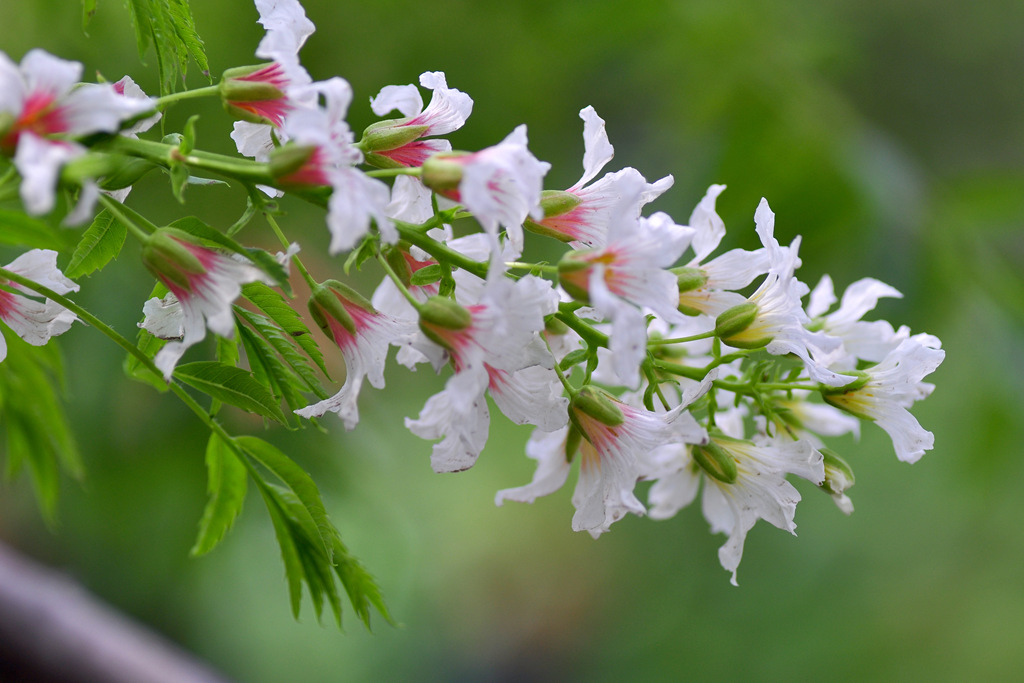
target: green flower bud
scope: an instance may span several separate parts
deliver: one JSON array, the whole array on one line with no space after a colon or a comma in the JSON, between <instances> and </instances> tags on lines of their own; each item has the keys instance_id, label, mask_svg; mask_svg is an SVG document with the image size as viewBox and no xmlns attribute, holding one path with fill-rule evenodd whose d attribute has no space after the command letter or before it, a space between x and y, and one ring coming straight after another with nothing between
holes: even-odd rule
<instances>
[{"instance_id":1,"label":"green flower bud","mask_svg":"<svg viewBox=\"0 0 1024 683\"><path fill-rule=\"evenodd\" d=\"M820 390L824 399L832 404L830 397L837 399L842 395L857 391L865 386L870 379L870 375L865 372L857 370L843 370L841 374L856 376L855 380L841 387L833 387L825 385L820 385ZM841 408L844 406L833 403Z\"/></svg>"},{"instance_id":2,"label":"green flower bud","mask_svg":"<svg viewBox=\"0 0 1024 683\"><path fill-rule=\"evenodd\" d=\"M704 445L694 445L691 449L691 455L695 461L708 476L727 484L733 484L737 479L738 473L735 459L713 439Z\"/></svg>"},{"instance_id":3,"label":"green flower bud","mask_svg":"<svg viewBox=\"0 0 1024 683\"><path fill-rule=\"evenodd\" d=\"M444 152L433 155L425 160L421 168L421 181L429 188L442 194L457 189L463 177L463 165L453 160L468 154L463 152Z\"/></svg>"},{"instance_id":4,"label":"green flower bud","mask_svg":"<svg viewBox=\"0 0 1024 683\"><path fill-rule=\"evenodd\" d=\"M335 280L329 280L318 285L313 289L308 305L311 315L314 320L324 333L333 338L327 316L331 317L342 325L351 335L356 333L355 323L343 304L341 298L372 312L372 305L359 294L347 286Z\"/></svg>"},{"instance_id":5,"label":"green flower bud","mask_svg":"<svg viewBox=\"0 0 1024 683\"><path fill-rule=\"evenodd\" d=\"M185 245L192 244L192 238L187 233L171 228L163 228L151 235L143 248L142 259L147 268L157 277L166 284L172 283L187 291L190 287L189 276L203 274L206 270L199 258Z\"/></svg>"},{"instance_id":6,"label":"green flower bud","mask_svg":"<svg viewBox=\"0 0 1024 683\"><path fill-rule=\"evenodd\" d=\"M848 515L853 512L853 504L845 492L855 484L855 477L851 467L848 463L832 450L825 448L819 450L824 460L825 479L818 487L831 495L842 512Z\"/></svg>"},{"instance_id":7,"label":"green flower bud","mask_svg":"<svg viewBox=\"0 0 1024 683\"><path fill-rule=\"evenodd\" d=\"M466 330L472 323L470 312L452 300L441 296L433 296L419 309L419 327L428 338L447 349L452 350L448 332Z\"/></svg>"},{"instance_id":8,"label":"green flower bud","mask_svg":"<svg viewBox=\"0 0 1024 683\"><path fill-rule=\"evenodd\" d=\"M357 146L366 154L379 151L387 151L399 148L418 139L430 128L426 125L406 125L410 118L382 120L368 126L364 131L362 137Z\"/></svg>"},{"instance_id":9,"label":"green flower bud","mask_svg":"<svg viewBox=\"0 0 1024 683\"><path fill-rule=\"evenodd\" d=\"M570 405L570 415L575 418L576 411L581 412L608 426L618 426L625 421L624 414L618 406L618 402L608 392L589 384L582 387L572 399Z\"/></svg>"},{"instance_id":10,"label":"green flower bud","mask_svg":"<svg viewBox=\"0 0 1024 683\"><path fill-rule=\"evenodd\" d=\"M316 151L316 147L312 146L293 144L288 144L281 147L276 148L269 154L269 169L271 174L275 179L285 177L297 172L310 160Z\"/></svg>"},{"instance_id":11,"label":"green flower bud","mask_svg":"<svg viewBox=\"0 0 1024 683\"><path fill-rule=\"evenodd\" d=\"M544 218L556 217L568 213L578 206L583 201L576 195L569 192L557 190L543 190L541 196L540 205L544 212ZM536 234L553 238L565 242L573 241L573 237L559 230L527 218L524 222L524 228Z\"/></svg>"},{"instance_id":12,"label":"green flower bud","mask_svg":"<svg viewBox=\"0 0 1024 683\"><path fill-rule=\"evenodd\" d=\"M708 277L706 273L703 269L690 267L680 267L671 269L671 272L677 276L678 289L680 293L692 291L702 287L708 282Z\"/></svg>"},{"instance_id":13,"label":"green flower bud","mask_svg":"<svg viewBox=\"0 0 1024 683\"><path fill-rule=\"evenodd\" d=\"M153 163L144 159L132 157L118 156L119 163L116 169L106 175L100 185L103 190L117 190L132 186L147 173L158 167Z\"/></svg>"},{"instance_id":14,"label":"green flower bud","mask_svg":"<svg viewBox=\"0 0 1024 683\"><path fill-rule=\"evenodd\" d=\"M232 68L225 71L218 86L225 109L234 118L261 124L272 124L279 123L260 113L259 105L251 105L246 103L272 102L285 99L286 94L272 82L279 79L268 73L263 77L257 72L267 72L273 70L273 65L263 64ZM256 75L257 77L247 78Z\"/></svg>"},{"instance_id":15,"label":"green flower bud","mask_svg":"<svg viewBox=\"0 0 1024 683\"><path fill-rule=\"evenodd\" d=\"M751 349L761 348L770 342L771 338L764 338L752 341L735 339L735 337L747 329L755 320L759 310L757 304L747 302L733 307L720 314L716 320L715 335L725 342L738 348Z\"/></svg>"}]
</instances>

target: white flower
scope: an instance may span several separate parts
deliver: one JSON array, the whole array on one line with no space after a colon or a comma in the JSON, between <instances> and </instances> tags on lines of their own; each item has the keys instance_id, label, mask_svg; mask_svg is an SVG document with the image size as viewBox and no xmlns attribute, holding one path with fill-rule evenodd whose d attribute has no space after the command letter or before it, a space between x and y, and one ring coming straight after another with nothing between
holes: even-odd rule
<instances>
[{"instance_id":1,"label":"white flower","mask_svg":"<svg viewBox=\"0 0 1024 683\"><path fill-rule=\"evenodd\" d=\"M756 229L767 252L770 266L768 274L757 290L747 299L747 303L755 308L756 314L752 322L739 331L724 330L724 343L745 348L756 348L766 345L766 350L773 355L793 354L802 359L812 380L831 386L842 386L854 380L853 376L835 373L827 368L828 354L839 347L841 340L819 332L809 332L804 326L811 321L804 312L800 301L808 288L794 277L795 268L799 265L798 251L800 236L787 248L781 247L774 236L774 214L770 209L766 200L762 199L755 214ZM729 310L722 315L729 316Z\"/></svg>"},{"instance_id":2,"label":"white flower","mask_svg":"<svg viewBox=\"0 0 1024 683\"><path fill-rule=\"evenodd\" d=\"M157 336L166 336L175 329L175 317L180 314L180 328L183 334L182 341L170 341L158 352L153 362L169 382L176 365L187 349L205 339L207 326L214 333L224 337L233 337L235 326L232 304L241 292L241 285L265 279L264 274L256 267L169 233L156 233L144 250L143 259L149 269L169 290L180 305L179 310L167 296L164 300L150 299L144 308L146 319L138 325Z\"/></svg>"},{"instance_id":3,"label":"white flower","mask_svg":"<svg viewBox=\"0 0 1024 683\"><path fill-rule=\"evenodd\" d=\"M533 480L525 486L502 490L496 494L495 503L501 506L506 499L529 503L560 488L567 479L574 453L567 450L570 429L578 429L579 476L572 500L576 512L572 521L574 531L586 531L596 538L627 513L645 515L645 509L633 492L637 481L642 475L641 463L649 451L672 442L700 443L706 441L707 434L685 409L708 389L716 374L712 373L704 381L687 392L678 407L667 413L656 413L626 404L591 386L584 387L570 407L573 426L550 432L535 430L527 446L527 456L539 462Z\"/></svg>"},{"instance_id":4,"label":"white flower","mask_svg":"<svg viewBox=\"0 0 1024 683\"><path fill-rule=\"evenodd\" d=\"M376 98L371 98L371 109L380 117L393 110L401 112L404 118L379 122L368 127L361 142L367 154L383 157L399 166L418 167L433 153L451 151L451 145L445 140L422 140L422 138L446 134L462 128L472 111L473 101L468 95L448 86L443 72L426 72L420 75L420 85L433 91L432 99L425 110L419 91L414 85L396 86L384 86Z\"/></svg>"},{"instance_id":5,"label":"white flower","mask_svg":"<svg viewBox=\"0 0 1024 683\"><path fill-rule=\"evenodd\" d=\"M725 227L715 208L716 200L726 185L711 185L691 214L688 225L695 231L691 244L695 257L686 264L684 273L690 277L680 278L681 285L684 280L688 285L679 292L679 309L692 314L698 313L715 316L745 301L744 297L735 291L746 287L758 276L767 272L769 268L767 252L764 248L754 251L735 249L721 255L710 261L704 261L718 246L725 233Z\"/></svg>"},{"instance_id":6,"label":"white flower","mask_svg":"<svg viewBox=\"0 0 1024 683\"><path fill-rule=\"evenodd\" d=\"M39 296L34 292L0 277L0 319L27 343L37 346L45 345L51 337L59 335L68 330L77 317L62 306L48 299L40 301L32 297ZM8 270L62 295L79 290L79 286L63 275L56 265L57 252L50 250L34 249L23 254L3 268ZM7 356L7 343L0 334L0 362Z\"/></svg>"},{"instance_id":7,"label":"white flower","mask_svg":"<svg viewBox=\"0 0 1024 683\"><path fill-rule=\"evenodd\" d=\"M450 199L462 203L482 225L485 230L496 242L499 226L503 226L516 254L521 254L523 247L522 225L527 216L538 219L543 216L540 201L543 177L550 168L550 164L539 161L528 151L526 125L520 125L499 144L474 153L434 155L423 164L423 179L426 184ZM434 173L438 169L442 177L449 180L452 166L456 167L460 178L454 188L436 184Z\"/></svg>"},{"instance_id":8,"label":"white flower","mask_svg":"<svg viewBox=\"0 0 1024 683\"><path fill-rule=\"evenodd\" d=\"M664 474L650 489L651 517L665 519L695 499L700 481L704 481L702 510L714 533L727 533L729 538L719 551L719 558L723 568L732 573L731 583L736 586L736 571L741 559L746 535L758 519L764 519L775 526L795 534L794 516L797 503L801 500L800 493L784 478L791 473L820 485L825 480L825 474L822 455L806 441L758 443L713 434L708 446L676 447L674 472ZM703 460L721 474L713 477L693 458L698 449L703 449ZM711 451L730 463L728 476L721 475L722 464L714 461Z\"/></svg>"},{"instance_id":9,"label":"white flower","mask_svg":"<svg viewBox=\"0 0 1024 683\"><path fill-rule=\"evenodd\" d=\"M444 390L429 400L417 420L407 419L406 426L423 439L444 439L434 446L431 461L436 472L449 472L467 469L473 465L486 442L489 419L485 393L489 390L502 412L518 423L542 424L554 428L567 422L566 401L554 384L553 359L538 335L544 326L543 316L553 312L557 304L549 282L529 275L513 283L501 274L491 276L478 303L463 308L448 300L432 299L421 313L420 327L434 340L419 339L417 348L436 359L439 342L449 354L457 372L447 382Z\"/></svg>"},{"instance_id":10,"label":"white flower","mask_svg":"<svg viewBox=\"0 0 1024 683\"><path fill-rule=\"evenodd\" d=\"M852 283L844 292L839 307L831 312L827 312L836 301L832 281L828 275L824 275L811 293L807 311L807 316L820 321L823 332L843 340L842 348L834 352L830 358L830 365L853 370L857 359L878 363L902 341L887 321L861 321L863 315L874 308L881 297L901 298L902 294L894 288L873 278L865 278Z\"/></svg>"},{"instance_id":11,"label":"white flower","mask_svg":"<svg viewBox=\"0 0 1024 683\"><path fill-rule=\"evenodd\" d=\"M385 213L390 201L390 189L382 181L370 177L353 167L362 160L362 154L352 144L352 134L345 119L352 95L351 88L345 80L337 77L310 87L325 97L324 107L295 109L284 121L284 130L294 144L311 148L308 159L299 169L278 179L282 186L328 185L333 189L328 205L327 224L332 237L329 248L331 254L352 249L369 231L371 220L375 222L385 241L393 243L399 239L393 223Z\"/></svg>"},{"instance_id":12,"label":"white flower","mask_svg":"<svg viewBox=\"0 0 1024 683\"><path fill-rule=\"evenodd\" d=\"M644 309L650 309L669 322L682 322L686 319L677 311L678 292L676 275L665 269L674 263L688 246L693 230L675 224L667 214L657 213L648 218L635 218L632 208L645 183L640 179L632 179L611 222L607 244L603 248L569 253L558 265L561 285L576 298L589 302L612 323L610 347L615 372L626 386L634 389L639 381L639 367L646 353L647 336Z\"/></svg>"},{"instance_id":13,"label":"white flower","mask_svg":"<svg viewBox=\"0 0 1024 683\"><path fill-rule=\"evenodd\" d=\"M29 213L38 215L49 212L55 206L57 182L61 166L84 153L85 149L67 138L99 132L118 132L122 121L154 108L151 99L122 96L109 84L78 84L82 71L81 63L62 60L38 49L28 51L18 66L0 51L0 113L13 119L0 138L0 151L14 154L14 164L22 176L21 197ZM89 214L97 193L91 188L82 194L84 206L69 216L69 221L84 220Z\"/></svg>"},{"instance_id":14,"label":"white flower","mask_svg":"<svg viewBox=\"0 0 1024 683\"><path fill-rule=\"evenodd\" d=\"M933 433L923 429L918 421L908 410L915 402L929 396L935 386L920 380L933 371L943 362L945 352L938 347L939 341L931 335L915 335L904 340L879 363L863 371L863 385L846 393L826 392L822 395L826 401L855 415L874 421L890 435L899 461L914 463L934 445Z\"/></svg>"},{"instance_id":15,"label":"white flower","mask_svg":"<svg viewBox=\"0 0 1024 683\"><path fill-rule=\"evenodd\" d=\"M317 321L339 347L345 360L346 372L345 382L340 391L332 397L293 412L303 417L321 416L329 411L339 415L347 430L354 429L359 419L357 400L364 377L376 388L384 388L384 370L389 345L403 345L416 332L413 322L398 320L375 310L370 304L342 284L329 282L314 294L311 306Z\"/></svg>"},{"instance_id":16,"label":"white flower","mask_svg":"<svg viewBox=\"0 0 1024 683\"><path fill-rule=\"evenodd\" d=\"M580 117L584 122L584 139L585 149L583 159L584 172L580 180L563 193L551 193L541 204L552 207L540 220L528 221L527 225L532 230L554 236L576 248L597 248L607 244L609 226L620 204L628 199L630 206L627 212L638 218L643 206L655 199L671 187L674 181L671 175L649 184L636 169L628 167L617 172L607 174L596 182L587 185L613 157L614 149L608 140L604 120L599 117L593 107L589 106L580 111ZM636 181L641 181L644 190L638 194L631 192Z\"/></svg>"}]
</instances>

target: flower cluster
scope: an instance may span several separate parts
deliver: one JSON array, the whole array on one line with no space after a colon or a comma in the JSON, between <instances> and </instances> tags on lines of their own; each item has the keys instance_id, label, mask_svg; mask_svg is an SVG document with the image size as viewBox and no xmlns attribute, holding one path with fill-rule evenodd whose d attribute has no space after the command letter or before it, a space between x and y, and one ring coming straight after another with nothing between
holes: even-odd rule
<instances>
[{"instance_id":1,"label":"flower cluster","mask_svg":"<svg viewBox=\"0 0 1024 683\"><path fill-rule=\"evenodd\" d=\"M99 163L71 168L73 160L120 156L167 168L173 179L211 171L247 185L251 205L263 214L288 251L277 258L234 242L233 233L188 221L158 228L107 196L103 200L142 244L142 260L164 291L146 303L141 327L165 343L152 357L153 366L171 383L179 360L210 331L222 339L220 365L236 364L240 328L248 369L230 367L236 393L239 372L264 386L259 390L308 420L335 412L348 430L358 427L361 385L382 389L389 350L409 369L426 362L447 381L405 427L433 444L430 464L439 473L472 468L486 448L492 405L513 422L533 427L525 453L538 464L532 482L497 492L496 501L530 502L561 488L578 462L572 529L599 536L628 514L664 519L698 499L712 532L728 536L718 555L734 583L746 536L759 518L792 533L799 494L789 475L813 482L850 514L853 468L825 443L826 438L859 432L859 419L875 422L890 435L897 459L914 463L934 442L909 411L934 388L923 381L944 359L938 338L863 318L881 298L901 296L894 288L870 278L854 282L838 300L827 276L812 290L798 279L800 236L783 245L776 236L775 215L763 198L752 214L760 249L717 252L726 228L715 207L725 185L711 185L684 225L662 211L644 215L646 206L672 187L671 175L651 183L634 167L598 175L615 155L603 121L591 106L583 109L583 176L566 191L543 188L549 165L530 153L525 124L490 148L459 152L445 137L467 124L474 102L438 72L424 72L416 84L385 86L369 103L376 116L402 115L371 124L358 139L345 120L354 95L344 78L314 81L300 63L299 50L315 29L297 0L255 0L266 34L254 53L268 63L229 69L214 90L235 122L232 136L243 159L196 152L186 135L178 145L137 140L169 101L148 99L129 79L116 85L77 84L82 67L34 50L18 66L0 53L0 152L13 159L27 213L52 212L59 186L80 192L67 223L88 219L110 168ZM315 280L278 227L268 197L289 194L325 207L330 255L349 254L344 270L375 260L385 276L371 297L336 279ZM76 316L51 300L39 301L23 285L0 279L0 320L33 345L67 330ZM306 279L310 315L340 353L347 375L335 396L321 390L305 357L325 368L304 324L273 285L285 286L291 265ZM34 249L4 269L63 295L78 288L56 269L56 253ZM520 262L528 233L553 240L565 250L555 265ZM478 230L457 238L451 224L470 220ZM261 416L285 414L263 402ZM219 402L233 396L227 390L210 393ZM235 304L244 291L250 307Z\"/></svg>"}]
</instances>

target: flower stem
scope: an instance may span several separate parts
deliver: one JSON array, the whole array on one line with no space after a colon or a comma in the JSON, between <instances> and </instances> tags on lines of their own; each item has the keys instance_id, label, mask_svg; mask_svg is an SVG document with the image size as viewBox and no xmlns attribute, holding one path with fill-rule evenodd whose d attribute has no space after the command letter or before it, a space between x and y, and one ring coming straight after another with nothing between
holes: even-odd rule
<instances>
[{"instance_id":1,"label":"flower stem","mask_svg":"<svg viewBox=\"0 0 1024 683\"><path fill-rule=\"evenodd\" d=\"M475 261L447 246L434 240L421 232L418 227L396 221L395 225L402 239L422 249L440 262L445 262L485 279L488 271L488 263Z\"/></svg>"},{"instance_id":2,"label":"flower stem","mask_svg":"<svg viewBox=\"0 0 1024 683\"><path fill-rule=\"evenodd\" d=\"M159 98L155 101L155 110L163 111L170 106L180 101L209 96L220 95L220 84L170 94Z\"/></svg>"},{"instance_id":3,"label":"flower stem","mask_svg":"<svg viewBox=\"0 0 1024 683\"><path fill-rule=\"evenodd\" d=\"M106 210L107 210L133 234L144 245L149 239L149 234L159 229L153 224L136 212L130 210L120 202L106 195L101 193L100 200ZM141 221L149 231L149 233L137 224Z\"/></svg>"},{"instance_id":4,"label":"flower stem","mask_svg":"<svg viewBox=\"0 0 1024 683\"><path fill-rule=\"evenodd\" d=\"M415 176L421 175L421 169L417 167L402 167L398 168L379 169L364 171L364 174L370 177L381 178L394 177L402 175Z\"/></svg>"}]
</instances>

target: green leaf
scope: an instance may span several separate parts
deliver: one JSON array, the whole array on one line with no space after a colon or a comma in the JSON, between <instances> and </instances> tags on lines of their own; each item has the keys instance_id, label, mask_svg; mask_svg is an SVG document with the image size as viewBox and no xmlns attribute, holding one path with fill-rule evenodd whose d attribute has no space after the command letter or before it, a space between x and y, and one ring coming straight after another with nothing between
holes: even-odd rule
<instances>
[{"instance_id":1,"label":"green leaf","mask_svg":"<svg viewBox=\"0 0 1024 683\"><path fill-rule=\"evenodd\" d=\"M324 358L314 338L298 313L293 309L284 296L263 283L255 282L243 286L242 295L264 313L294 339L307 355L329 379L329 374L325 365Z\"/></svg>"},{"instance_id":2,"label":"green leaf","mask_svg":"<svg viewBox=\"0 0 1024 683\"><path fill-rule=\"evenodd\" d=\"M413 272L410 278L410 284L413 286L421 286L433 283L439 281L442 276L442 269L440 264L431 264Z\"/></svg>"},{"instance_id":3,"label":"green leaf","mask_svg":"<svg viewBox=\"0 0 1024 683\"><path fill-rule=\"evenodd\" d=\"M75 279L89 274L104 267L119 254L126 239L127 228L108 211L104 209L96 217L83 235L71 258L70 262L65 270L65 276Z\"/></svg>"},{"instance_id":4,"label":"green leaf","mask_svg":"<svg viewBox=\"0 0 1024 683\"><path fill-rule=\"evenodd\" d=\"M318 541L329 561L333 554L334 540L339 534L329 519L317 488L311 477L296 463L280 450L262 439L252 436L241 436L234 439L242 449L270 471L290 489L302 504L302 508L305 512L300 511L296 518L310 536Z\"/></svg>"},{"instance_id":5,"label":"green leaf","mask_svg":"<svg viewBox=\"0 0 1024 683\"><path fill-rule=\"evenodd\" d=\"M243 309L236 308L237 314L259 332L270 344L288 366L303 382L308 390L314 392L322 399L327 397L312 367L292 342L292 337L286 335L284 331L267 318Z\"/></svg>"},{"instance_id":6,"label":"green leaf","mask_svg":"<svg viewBox=\"0 0 1024 683\"><path fill-rule=\"evenodd\" d=\"M242 409L285 424L286 419L279 406L267 389L261 384L247 371L214 361L199 361L178 366L173 374L175 378L215 399Z\"/></svg>"},{"instance_id":7,"label":"green leaf","mask_svg":"<svg viewBox=\"0 0 1024 683\"><path fill-rule=\"evenodd\" d=\"M144 57L148 46L152 44L156 53L160 82L161 96L173 92L176 81L185 77L190 56L208 77L209 68L202 42L195 29L194 22L187 0L127 0L135 31L140 57Z\"/></svg>"},{"instance_id":8,"label":"green leaf","mask_svg":"<svg viewBox=\"0 0 1024 683\"><path fill-rule=\"evenodd\" d=\"M60 251L65 248L64 236L53 227L42 221L30 217L19 211L0 210L0 243L21 247L52 249Z\"/></svg>"},{"instance_id":9,"label":"green leaf","mask_svg":"<svg viewBox=\"0 0 1024 683\"><path fill-rule=\"evenodd\" d=\"M257 481L258 487L264 500L273 525L285 568L285 573L289 591L290 601L294 618L298 619L300 613L302 596L302 583L306 576L302 561L299 555L294 536L295 532L287 515L286 511L275 490L265 482Z\"/></svg>"},{"instance_id":10,"label":"green leaf","mask_svg":"<svg viewBox=\"0 0 1024 683\"><path fill-rule=\"evenodd\" d=\"M395 621L390 614L380 589L373 577L354 556L352 556L339 538L337 537L334 550L335 570L349 597L351 603L357 614L366 627L370 629L370 608L374 607L389 624L395 625Z\"/></svg>"},{"instance_id":11,"label":"green leaf","mask_svg":"<svg viewBox=\"0 0 1024 683\"><path fill-rule=\"evenodd\" d=\"M245 499L247 486L247 470L235 454L216 433L211 433L206 452L206 463L208 475L208 488L209 498L201 520L199 534L189 554L194 557L202 555L210 551L223 539L240 513Z\"/></svg>"},{"instance_id":12,"label":"green leaf","mask_svg":"<svg viewBox=\"0 0 1024 683\"><path fill-rule=\"evenodd\" d=\"M92 18L96 11L96 0L83 0L82 29L85 32Z\"/></svg>"}]
</instances>

